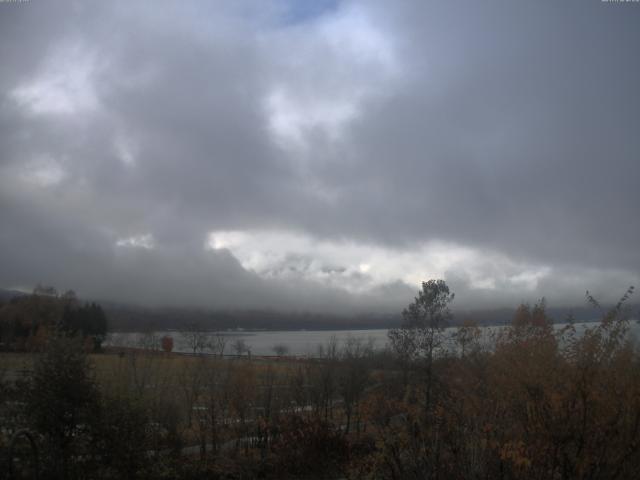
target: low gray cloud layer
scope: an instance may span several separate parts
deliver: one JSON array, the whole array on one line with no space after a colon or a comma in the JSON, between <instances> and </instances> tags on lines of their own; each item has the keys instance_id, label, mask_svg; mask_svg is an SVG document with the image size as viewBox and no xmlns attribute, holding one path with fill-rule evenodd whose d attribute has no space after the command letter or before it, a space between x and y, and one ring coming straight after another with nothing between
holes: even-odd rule
<instances>
[{"instance_id":1,"label":"low gray cloud layer","mask_svg":"<svg viewBox=\"0 0 640 480\"><path fill-rule=\"evenodd\" d=\"M640 171L640 56L640 5L593 1L554 2L460 1L420 2L323 2L309 10L294 2L50 2L0 3L0 285L8 287L50 283L96 297L156 304L194 304L215 307L345 311L394 310L409 301L420 280L439 275L448 279L465 305L504 305L545 295L561 305L579 301L586 287L609 299L640 278L638 203Z\"/></svg>"}]
</instances>

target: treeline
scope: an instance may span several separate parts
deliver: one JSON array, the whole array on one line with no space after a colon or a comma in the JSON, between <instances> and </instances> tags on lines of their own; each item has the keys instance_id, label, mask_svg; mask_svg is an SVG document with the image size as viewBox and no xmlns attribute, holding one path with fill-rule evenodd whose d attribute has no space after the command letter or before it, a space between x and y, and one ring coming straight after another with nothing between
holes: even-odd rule
<instances>
[{"instance_id":1,"label":"treeline","mask_svg":"<svg viewBox=\"0 0 640 480\"><path fill-rule=\"evenodd\" d=\"M38 359L33 375L22 384L3 384L5 433L26 427L37 434L42 453L40 469L52 478L301 479L339 478L358 479L632 479L640 468L640 350L629 334L628 299L633 292L632 287L612 309L602 309L594 298L586 297L602 320L583 331L571 324L555 329L544 302L517 307L509 325L488 333L469 321L451 339L444 329L451 321L449 306L455 297L443 281L426 281L414 302L403 311L403 325L389 332L390 349L381 353L358 339L333 340L319 349L317 361L226 359L213 356L184 356L162 353L152 341L149 349L124 351L119 355L99 355L90 360L75 341L58 336ZM24 470L30 469L28 450L12 454Z\"/></svg>"},{"instance_id":2,"label":"treeline","mask_svg":"<svg viewBox=\"0 0 640 480\"><path fill-rule=\"evenodd\" d=\"M60 294L55 288L38 285L31 295L14 296L6 301L0 301L0 350L9 351L40 351L44 349L49 338L58 330L71 335L78 335L83 339L84 347L87 351L99 350L107 332L107 318L101 306L95 303L81 303L72 289Z\"/></svg>"}]
</instances>

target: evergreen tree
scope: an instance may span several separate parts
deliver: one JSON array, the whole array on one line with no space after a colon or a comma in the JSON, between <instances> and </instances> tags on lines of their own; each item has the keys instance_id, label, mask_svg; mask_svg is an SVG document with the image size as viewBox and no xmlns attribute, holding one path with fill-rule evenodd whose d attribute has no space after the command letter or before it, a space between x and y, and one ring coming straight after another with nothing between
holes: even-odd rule
<instances>
[{"instance_id":1,"label":"evergreen tree","mask_svg":"<svg viewBox=\"0 0 640 480\"><path fill-rule=\"evenodd\" d=\"M30 420L34 429L42 434L46 440L48 456L54 478L74 478L81 465L76 461L70 461L83 453L89 438L89 427L98 414L98 390L93 378L90 366L78 339L55 334L48 344L44 354L38 358L34 367L34 372L27 392L25 405L27 416Z\"/></svg>"}]
</instances>

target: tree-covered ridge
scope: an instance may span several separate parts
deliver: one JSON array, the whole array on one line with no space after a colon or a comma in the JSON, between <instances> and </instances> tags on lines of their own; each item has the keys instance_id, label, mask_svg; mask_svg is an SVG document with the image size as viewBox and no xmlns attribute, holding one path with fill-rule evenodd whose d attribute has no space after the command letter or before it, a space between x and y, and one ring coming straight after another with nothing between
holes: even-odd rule
<instances>
[{"instance_id":1,"label":"tree-covered ridge","mask_svg":"<svg viewBox=\"0 0 640 480\"><path fill-rule=\"evenodd\" d=\"M84 346L88 351L99 350L107 332L107 317L101 306L94 302L88 303L82 303L71 289L60 295L55 288L38 286L34 289L33 294L13 297L6 302L0 302L0 349L12 351L37 351L42 350L54 331L60 331L71 336L80 336L84 342Z\"/></svg>"}]
</instances>

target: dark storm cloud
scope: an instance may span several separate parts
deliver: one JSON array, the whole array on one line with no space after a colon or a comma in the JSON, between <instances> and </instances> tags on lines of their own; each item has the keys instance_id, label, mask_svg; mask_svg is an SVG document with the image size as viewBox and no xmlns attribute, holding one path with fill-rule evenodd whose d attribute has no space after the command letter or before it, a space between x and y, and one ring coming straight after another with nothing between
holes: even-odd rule
<instances>
[{"instance_id":1,"label":"dark storm cloud","mask_svg":"<svg viewBox=\"0 0 640 480\"><path fill-rule=\"evenodd\" d=\"M345 192L360 185L359 195L347 196L353 207L345 210L345 226L358 217L370 234L386 234L389 242L434 236L497 248L543 261L573 261L577 263L640 267L640 254L634 245L639 232L635 212L638 204L640 100L640 67L635 46L640 38L637 25L640 9L620 11L595 2L552 2L553 6L532 2L464 3L421 3L421 11L411 10L398 15L396 29L406 28L406 54L412 61L412 84L375 108L354 127L354 144L362 151L351 175L331 178L330 182L348 179L342 186ZM380 217L388 220L382 233L378 219L366 221L373 197Z\"/></svg>"},{"instance_id":2,"label":"dark storm cloud","mask_svg":"<svg viewBox=\"0 0 640 480\"><path fill-rule=\"evenodd\" d=\"M0 285L21 287L46 282L113 299L223 306L348 310L396 308L412 298L402 271L374 282L367 264L360 273L338 262L315 265L313 251L286 254L268 271L290 271L291 258L308 258L305 269L294 279L259 275L228 250L206 248L209 231L284 231L322 242L350 242L400 255L432 240L472 248L478 256L498 254L513 261L478 262L473 273L457 264L442 271L470 302L518 301L545 294L564 302L582 294L585 284L605 295L617 295L621 286L638 279L640 268L638 206L640 123L639 6L597 2L493 2L322 3L323 8L306 10L285 2L235 3L166 2L143 4L92 2L0 4L0 222ZM147 235L153 245L134 245L133 239ZM484 277L491 279L491 289L475 285Z\"/></svg>"}]
</instances>

